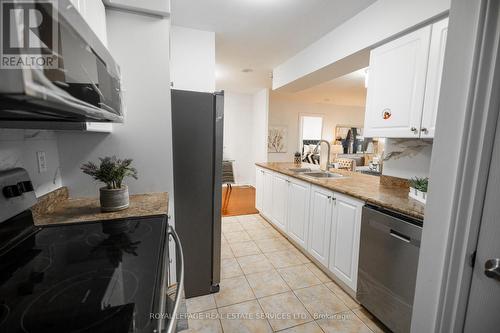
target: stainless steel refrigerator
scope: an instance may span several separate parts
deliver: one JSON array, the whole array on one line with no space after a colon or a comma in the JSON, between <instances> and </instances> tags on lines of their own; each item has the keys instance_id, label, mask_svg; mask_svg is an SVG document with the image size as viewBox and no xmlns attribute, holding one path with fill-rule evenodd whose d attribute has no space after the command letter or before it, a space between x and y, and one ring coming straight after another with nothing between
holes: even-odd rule
<instances>
[{"instance_id":1,"label":"stainless steel refrigerator","mask_svg":"<svg viewBox=\"0 0 500 333\"><path fill-rule=\"evenodd\" d=\"M183 245L185 264L185 294L187 298L213 293L219 291L220 273L221 232L222 170L223 126L224 97L223 93L207 93L177 90L171 90L172 118L175 228Z\"/></svg>"}]
</instances>

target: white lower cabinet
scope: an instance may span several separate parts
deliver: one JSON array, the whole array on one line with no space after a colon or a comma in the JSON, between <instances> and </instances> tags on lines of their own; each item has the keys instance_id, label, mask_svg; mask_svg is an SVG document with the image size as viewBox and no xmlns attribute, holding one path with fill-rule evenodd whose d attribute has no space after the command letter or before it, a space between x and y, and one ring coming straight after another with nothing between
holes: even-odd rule
<instances>
[{"instance_id":1,"label":"white lower cabinet","mask_svg":"<svg viewBox=\"0 0 500 333\"><path fill-rule=\"evenodd\" d=\"M275 225L276 227L285 232L287 231L287 225L286 221L287 213L288 189L289 180L287 176L278 173L274 173L272 179L272 201L271 220Z\"/></svg>"},{"instance_id":2,"label":"white lower cabinet","mask_svg":"<svg viewBox=\"0 0 500 333\"><path fill-rule=\"evenodd\" d=\"M355 292L357 287L357 278L361 220L361 213L364 202L349 196L337 193L327 189L266 169L257 168L256 175L256 206L260 213L286 234L338 278Z\"/></svg>"},{"instance_id":3,"label":"white lower cabinet","mask_svg":"<svg viewBox=\"0 0 500 333\"><path fill-rule=\"evenodd\" d=\"M288 233L289 236L305 249L307 249L307 240L309 223L309 217L310 195L311 186L309 183L290 178L288 193L288 207L287 211Z\"/></svg>"},{"instance_id":4,"label":"white lower cabinet","mask_svg":"<svg viewBox=\"0 0 500 333\"><path fill-rule=\"evenodd\" d=\"M256 190L255 205L256 209L260 212L262 212L263 202L263 190L264 174L264 170L260 168L256 168Z\"/></svg>"},{"instance_id":5,"label":"white lower cabinet","mask_svg":"<svg viewBox=\"0 0 500 333\"><path fill-rule=\"evenodd\" d=\"M328 266L329 249L330 239L330 230L332 218L333 192L317 186L311 186L310 203L309 226L309 240L307 249L312 256L325 266Z\"/></svg>"},{"instance_id":6,"label":"white lower cabinet","mask_svg":"<svg viewBox=\"0 0 500 333\"><path fill-rule=\"evenodd\" d=\"M356 292L357 282L359 247L362 208L365 203L345 195L335 194L335 200L334 204L331 229L329 261L328 267L339 279Z\"/></svg>"},{"instance_id":7,"label":"white lower cabinet","mask_svg":"<svg viewBox=\"0 0 500 333\"><path fill-rule=\"evenodd\" d=\"M273 182L273 173L268 171L264 171L263 174L263 178L262 185L263 183L262 196L262 212L261 212L266 218L271 219L272 208L273 206L273 200L272 202L273 196L272 192L273 186L272 188Z\"/></svg>"}]
</instances>

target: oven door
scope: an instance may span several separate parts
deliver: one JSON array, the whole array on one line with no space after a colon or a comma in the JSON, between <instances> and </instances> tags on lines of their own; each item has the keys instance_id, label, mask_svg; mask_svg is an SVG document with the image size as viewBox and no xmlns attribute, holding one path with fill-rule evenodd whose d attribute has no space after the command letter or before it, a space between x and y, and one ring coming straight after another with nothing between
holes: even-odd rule
<instances>
[{"instance_id":1,"label":"oven door","mask_svg":"<svg viewBox=\"0 0 500 333\"><path fill-rule=\"evenodd\" d=\"M34 28L34 33L43 44L38 52L36 47L31 47L28 52L47 54L53 61L44 65L29 65L12 68L0 68L1 79L0 86L0 122L29 121L94 122L123 122L123 102L119 67L107 49L78 12L71 4L69 0L59 0L51 5L34 3L34 8L46 19L53 23L53 32L49 33L45 25ZM26 10L25 1L18 4L14 3L12 8L3 8L21 15L11 15L10 29L19 31L11 31L12 38L21 38L24 20L22 13ZM24 58L26 49L16 48L9 51L12 57ZM18 44L25 45L19 40Z\"/></svg>"},{"instance_id":2,"label":"oven door","mask_svg":"<svg viewBox=\"0 0 500 333\"><path fill-rule=\"evenodd\" d=\"M173 333L187 327L185 322L179 320L181 313L185 312L184 281L184 259L182 246L179 238L174 228L169 226L167 231L169 240L172 239L175 244L175 254L169 253L169 246L167 241L165 254L163 262L162 283L160 302L160 313L164 316L158 321L158 325L155 332L160 332ZM171 264L171 256L176 255L175 266L175 274L170 274ZM175 280L171 281L171 276L175 276Z\"/></svg>"}]
</instances>

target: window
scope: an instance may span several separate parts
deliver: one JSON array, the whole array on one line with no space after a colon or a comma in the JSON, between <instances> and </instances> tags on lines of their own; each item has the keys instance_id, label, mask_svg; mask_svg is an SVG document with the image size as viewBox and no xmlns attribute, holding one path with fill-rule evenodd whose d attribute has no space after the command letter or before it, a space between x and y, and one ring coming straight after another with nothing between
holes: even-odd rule
<instances>
[{"instance_id":1,"label":"window","mask_svg":"<svg viewBox=\"0 0 500 333\"><path fill-rule=\"evenodd\" d=\"M323 118L322 116L310 115L300 115L300 126L299 141L300 139L299 147L302 148L304 140L319 140L322 138Z\"/></svg>"}]
</instances>

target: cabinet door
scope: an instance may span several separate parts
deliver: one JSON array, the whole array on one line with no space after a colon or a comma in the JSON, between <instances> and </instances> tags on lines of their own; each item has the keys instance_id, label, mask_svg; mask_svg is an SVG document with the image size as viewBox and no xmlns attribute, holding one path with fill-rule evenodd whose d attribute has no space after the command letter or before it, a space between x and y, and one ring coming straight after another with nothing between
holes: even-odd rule
<instances>
[{"instance_id":1,"label":"cabinet door","mask_svg":"<svg viewBox=\"0 0 500 333\"><path fill-rule=\"evenodd\" d=\"M273 175L272 173L267 171L263 171L263 188L262 195L263 193L262 204L262 212L265 217L271 219L272 206L273 204L272 199L272 194L273 190L272 186L273 180Z\"/></svg>"},{"instance_id":2,"label":"cabinet door","mask_svg":"<svg viewBox=\"0 0 500 333\"><path fill-rule=\"evenodd\" d=\"M275 225L277 227L286 233L286 215L288 196L288 178L280 173L273 174L272 191L272 209L271 220Z\"/></svg>"},{"instance_id":3,"label":"cabinet door","mask_svg":"<svg viewBox=\"0 0 500 333\"><path fill-rule=\"evenodd\" d=\"M413 138L418 138L424 98L429 47L431 31L431 27L427 26L377 48L371 51L365 118L364 137Z\"/></svg>"},{"instance_id":4,"label":"cabinet door","mask_svg":"<svg viewBox=\"0 0 500 333\"><path fill-rule=\"evenodd\" d=\"M288 235L305 249L307 249L307 240L309 221L310 190L311 184L294 179L290 179L288 190L288 206L287 213Z\"/></svg>"},{"instance_id":5,"label":"cabinet door","mask_svg":"<svg viewBox=\"0 0 500 333\"><path fill-rule=\"evenodd\" d=\"M256 168L256 195L255 204L256 208L260 213L262 210L263 200L264 172L261 168Z\"/></svg>"},{"instance_id":6,"label":"cabinet door","mask_svg":"<svg viewBox=\"0 0 500 333\"><path fill-rule=\"evenodd\" d=\"M170 1L162 0L149 0L145 1L131 0L103 0L107 6L116 8L123 9L134 12L150 14L166 17L170 16Z\"/></svg>"},{"instance_id":7,"label":"cabinet door","mask_svg":"<svg viewBox=\"0 0 500 333\"><path fill-rule=\"evenodd\" d=\"M329 269L342 281L355 291L357 287L357 279L361 217L362 208L364 204L363 202L347 196L336 193L334 203L330 242Z\"/></svg>"},{"instance_id":8,"label":"cabinet door","mask_svg":"<svg viewBox=\"0 0 500 333\"><path fill-rule=\"evenodd\" d=\"M420 133L420 138L434 138L435 128L439 98L444 59L448 25L448 19L445 19L432 25L432 29L427 77L425 96Z\"/></svg>"},{"instance_id":9,"label":"cabinet door","mask_svg":"<svg viewBox=\"0 0 500 333\"><path fill-rule=\"evenodd\" d=\"M309 226L309 238L308 251L313 256L321 263L328 267L329 245L330 231L332 215L332 205L333 193L320 187L312 186L311 189L310 211Z\"/></svg>"},{"instance_id":10,"label":"cabinet door","mask_svg":"<svg viewBox=\"0 0 500 333\"><path fill-rule=\"evenodd\" d=\"M107 46L106 17L104 3L100 0L71 0L71 2L81 15L92 30L98 37L105 46Z\"/></svg>"},{"instance_id":11,"label":"cabinet door","mask_svg":"<svg viewBox=\"0 0 500 333\"><path fill-rule=\"evenodd\" d=\"M84 0L85 4L83 7L83 11L82 15L88 24L104 45L107 46L107 41L106 18L105 9L104 5L101 0Z\"/></svg>"}]
</instances>

